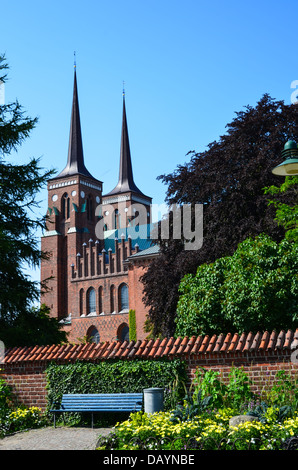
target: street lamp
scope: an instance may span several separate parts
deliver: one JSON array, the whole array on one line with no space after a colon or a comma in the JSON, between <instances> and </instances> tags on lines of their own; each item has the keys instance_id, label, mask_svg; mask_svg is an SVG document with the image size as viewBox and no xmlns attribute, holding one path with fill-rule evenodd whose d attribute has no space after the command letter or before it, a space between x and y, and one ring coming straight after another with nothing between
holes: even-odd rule
<instances>
[{"instance_id":1,"label":"street lamp","mask_svg":"<svg viewBox=\"0 0 298 470\"><path fill-rule=\"evenodd\" d=\"M282 155L285 159L285 161L279 165L272 169L272 173L281 176L285 176L298 175L298 147L295 141L289 140L284 146L284 150L282 151Z\"/></svg>"}]
</instances>

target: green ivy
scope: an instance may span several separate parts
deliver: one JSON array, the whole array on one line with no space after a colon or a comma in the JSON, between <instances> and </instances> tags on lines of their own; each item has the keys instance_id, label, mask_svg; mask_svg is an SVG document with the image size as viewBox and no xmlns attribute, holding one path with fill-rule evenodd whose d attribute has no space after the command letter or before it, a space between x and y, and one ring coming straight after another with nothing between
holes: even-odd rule
<instances>
[{"instance_id":1,"label":"green ivy","mask_svg":"<svg viewBox=\"0 0 298 470\"><path fill-rule=\"evenodd\" d=\"M164 388L164 406L165 410L170 409L172 405L174 396L176 402L184 397L184 391L183 384L185 384L187 379L185 362L178 359L171 360L167 359L147 360L141 359L127 360L115 359L96 363L84 362L78 362L71 364L59 364L51 363L46 370L47 386L48 408L49 410L54 402L61 402L62 395L66 393L132 393L141 392L146 388L157 387ZM176 386L173 386L173 378L177 376Z\"/></svg>"},{"instance_id":2,"label":"green ivy","mask_svg":"<svg viewBox=\"0 0 298 470\"><path fill-rule=\"evenodd\" d=\"M136 315L135 310L130 309L129 312L129 340L131 341L135 341L137 340L136 323Z\"/></svg>"}]
</instances>

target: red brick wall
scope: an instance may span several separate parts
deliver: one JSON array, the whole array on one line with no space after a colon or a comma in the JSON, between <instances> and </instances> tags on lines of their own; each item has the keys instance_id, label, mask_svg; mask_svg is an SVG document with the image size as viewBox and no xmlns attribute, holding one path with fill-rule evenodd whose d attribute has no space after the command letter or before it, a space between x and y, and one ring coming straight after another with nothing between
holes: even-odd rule
<instances>
[{"instance_id":1,"label":"red brick wall","mask_svg":"<svg viewBox=\"0 0 298 470\"><path fill-rule=\"evenodd\" d=\"M17 400L18 405L22 404L28 407L32 406L36 406L42 409L45 409L47 404L46 393L46 377L44 372L45 368L45 363L33 362L31 364L21 363L10 367L6 365L4 369L4 377L8 385L12 386L14 396Z\"/></svg>"},{"instance_id":2,"label":"red brick wall","mask_svg":"<svg viewBox=\"0 0 298 470\"><path fill-rule=\"evenodd\" d=\"M215 370L219 372L223 382L227 382L229 373L232 366L243 367L244 372L248 375L253 382L252 390L256 392L260 392L266 387L273 383L277 371L282 370L292 374L298 379L298 364L291 362L290 354L286 351L271 352L271 353L259 351L258 353L246 355L240 354L228 354L223 357L215 354L209 354L204 357L194 356L188 361L188 373L189 381L192 382L195 376L195 372L198 367Z\"/></svg>"},{"instance_id":3,"label":"red brick wall","mask_svg":"<svg viewBox=\"0 0 298 470\"><path fill-rule=\"evenodd\" d=\"M135 310L136 316L137 340L141 340L145 339L149 335L144 330L144 326L148 312L148 310L145 306L142 300L144 295L143 291L144 287L140 279L145 272L149 264L150 260L144 261L140 262L135 261L134 263L129 265L128 275L129 293L129 304L131 309Z\"/></svg>"},{"instance_id":4,"label":"red brick wall","mask_svg":"<svg viewBox=\"0 0 298 470\"><path fill-rule=\"evenodd\" d=\"M253 381L253 390L261 392L265 386L268 387L269 382L273 383L275 375L278 370L284 370L298 378L298 365L291 362L289 352L283 351L276 353L274 351L270 354L261 352L253 354L228 354L224 355L208 354L204 356L195 356L183 358L188 362L188 374L191 381L197 367L211 368L220 372L224 382L225 381L232 366L234 365L239 367L243 366L245 371ZM45 410L46 404L46 391L45 387L46 383L44 371L47 364L46 362L32 362L28 363L24 362L10 365L4 365L4 377L8 384L12 385L19 402L29 406L38 406Z\"/></svg>"},{"instance_id":5,"label":"red brick wall","mask_svg":"<svg viewBox=\"0 0 298 470\"><path fill-rule=\"evenodd\" d=\"M118 337L120 330L123 325L128 325L128 313L124 314L111 314L94 317L77 318L72 321L71 329L69 329L70 333L67 339L70 342L78 343L78 339L83 339L91 330L94 326L98 331L100 335L100 342L111 341L115 341Z\"/></svg>"}]
</instances>

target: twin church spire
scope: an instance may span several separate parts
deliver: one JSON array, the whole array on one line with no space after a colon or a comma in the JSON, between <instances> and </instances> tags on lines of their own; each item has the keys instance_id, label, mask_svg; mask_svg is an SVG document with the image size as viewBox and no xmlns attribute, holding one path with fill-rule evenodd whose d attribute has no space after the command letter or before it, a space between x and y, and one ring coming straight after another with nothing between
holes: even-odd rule
<instances>
[{"instance_id":1,"label":"twin church spire","mask_svg":"<svg viewBox=\"0 0 298 470\"><path fill-rule=\"evenodd\" d=\"M73 97L72 106L71 119L70 130L69 143L67 164L63 171L56 178L70 176L77 174L80 174L88 177L93 178L85 166L84 161L82 138L80 118L77 84L76 70L75 68L74 75Z\"/></svg>"},{"instance_id":2,"label":"twin church spire","mask_svg":"<svg viewBox=\"0 0 298 470\"><path fill-rule=\"evenodd\" d=\"M122 125L121 135L120 156L119 179L117 184L115 188L105 196L108 196L126 192L131 192L138 193L144 195L134 183L131 157L128 130L126 112L125 99L125 95L123 92L123 102Z\"/></svg>"},{"instance_id":3,"label":"twin church spire","mask_svg":"<svg viewBox=\"0 0 298 470\"><path fill-rule=\"evenodd\" d=\"M67 165L56 178L71 176L78 174L94 179L85 166L84 159L82 137L80 118L78 94L77 84L76 67L74 68L74 77L73 96L71 117L69 143ZM127 122L125 100L125 95L123 92L123 103L122 126L121 134L120 157L119 177L118 182L114 189L105 196L120 194L124 192L133 192L143 196L143 193L139 189L134 182L131 157Z\"/></svg>"}]
</instances>

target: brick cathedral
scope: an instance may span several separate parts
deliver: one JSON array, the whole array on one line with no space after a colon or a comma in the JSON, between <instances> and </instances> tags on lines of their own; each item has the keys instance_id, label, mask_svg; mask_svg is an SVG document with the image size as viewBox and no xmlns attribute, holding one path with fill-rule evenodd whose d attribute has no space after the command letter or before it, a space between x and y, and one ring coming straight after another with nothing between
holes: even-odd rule
<instances>
[{"instance_id":1,"label":"brick cathedral","mask_svg":"<svg viewBox=\"0 0 298 470\"><path fill-rule=\"evenodd\" d=\"M137 339L145 339L144 324L147 312L142 300L143 294L143 286L140 279L152 258L158 255L158 248L152 244L150 237L151 215L151 198L143 194L134 182L129 142L124 93L120 153L119 178L115 189L103 195L103 183L90 174L85 165L81 130L76 73L75 69L68 156L65 168L55 177L48 181L48 223L41 240L41 250L49 253L49 259L41 263L41 281L48 279L47 290L41 297L41 302L50 307L51 315L59 320L67 332L69 341L76 342L86 337L93 342L129 339L129 309L135 310Z\"/></svg>"}]
</instances>

